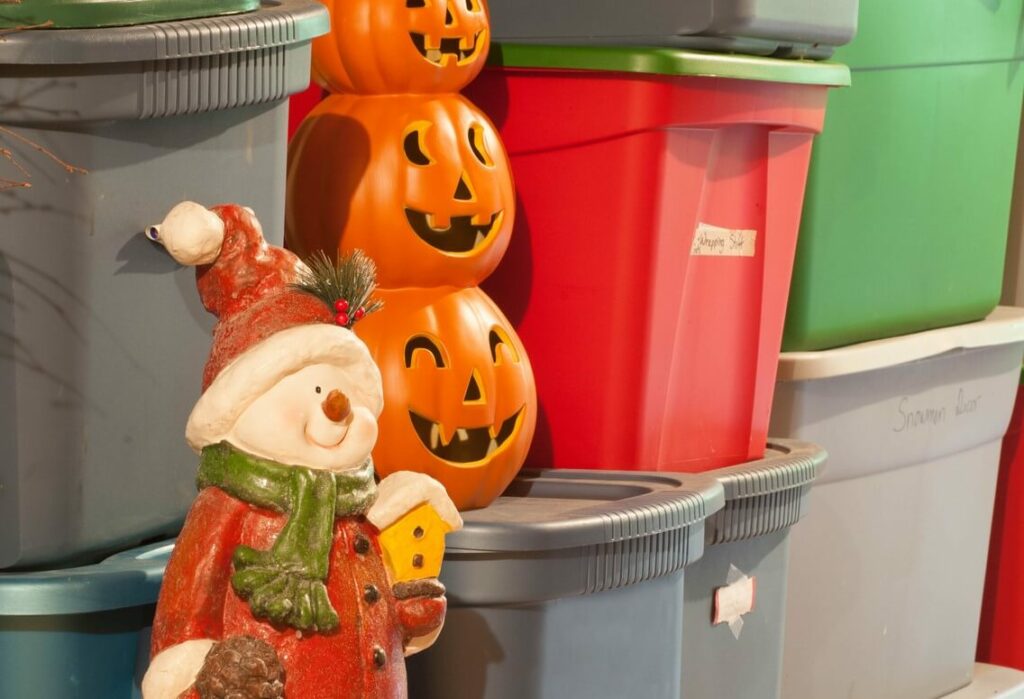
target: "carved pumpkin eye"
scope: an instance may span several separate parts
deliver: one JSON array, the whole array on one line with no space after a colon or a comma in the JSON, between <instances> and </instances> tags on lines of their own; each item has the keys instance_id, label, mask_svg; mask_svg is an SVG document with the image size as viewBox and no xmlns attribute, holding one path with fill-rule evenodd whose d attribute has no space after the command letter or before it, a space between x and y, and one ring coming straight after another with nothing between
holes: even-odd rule
<instances>
[{"instance_id":1,"label":"carved pumpkin eye","mask_svg":"<svg viewBox=\"0 0 1024 699\"><path fill-rule=\"evenodd\" d=\"M493 162L487 152L484 136L484 131L482 127L478 125L472 125L469 130L468 137L471 150L478 161L482 164L489 167L493 166Z\"/></svg>"},{"instance_id":2,"label":"carved pumpkin eye","mask_svg":"<svg viewBox=\"0 0 1024 699\"><path fill-rule=\"evenodd\" d=\"M414 164L420 166L426 166L431 164L435 161L430 155L426 147L425 138L426 133L430 126L429 122L423 121L419 121L414 123L407 128L403 143L406 156L409 161Z\"/></svg>"},{"instance_id":3,"label":"carved pumpkin eye","mask_svg":"<svg viewBox=\"0 0 1024 699\"><path fill-rule=\"evenodd\" d=\"M477 12L480 8L479 4L479 0L465 0L466 9L471 12Z\"/></svg>"},{"instance_id":4,"label":"carved pumpkin eye","mask_svg":"<svg viewBox=\"0 0 1024 699\"><path fill-rule=\"evenodd\" d=\"M417 354L428 354L433 360L434 365L439 368L445 368L447 365L441 349L437 343L432 339L424 335L417 335L408 340L405 347L405 364L406 368L412 368Z\"/></svg>"},{"instance_id":5,"label":"carved pumpkin eye","mask_svg":"<svg viewBox=\"0 0 1024 699\"><path fill-rule=\"evenodd\" d=\"M426 0L406 0L406 8L421 8L426 6Z\"/></svg>"},{"instance_id":6,"label":"carved pumpkin eye","mask_svg":"<svg viewBox=\"0 0 1024 699\"><path fill-rule=\"evenodd\" d=\"M520 361L518 353L505 332L505 331L498 327L494 327L489 334L489 341L492 358L495 364L499 366L502 364L503 358L498 352L498 346L504 346L512 361L517 363Z\"/></svg>"}]
</instances>

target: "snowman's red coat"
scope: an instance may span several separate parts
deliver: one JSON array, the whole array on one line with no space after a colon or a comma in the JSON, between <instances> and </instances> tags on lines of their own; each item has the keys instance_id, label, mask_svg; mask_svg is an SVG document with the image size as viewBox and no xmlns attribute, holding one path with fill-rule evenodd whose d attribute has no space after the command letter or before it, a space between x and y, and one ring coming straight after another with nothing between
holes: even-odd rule
<instances>
[{"instance_id":1,"label":"snowman's red coat","mask_svg":"<svg viewBox=\"0 0 1024 699\"><path fill-rule=\"evenodd\" d=\"M232 555L238 544L269 550L287 517L234 499L218 487L208 487L199 494L191 509L168 564L157 608L152 637L152 657L176 644L195 639L219 640L234 635L251 635L269 642L276 650L286 671L285 696L291 699L400 699L407 696L403 646L406 639L426 635L443 624L446 605L444 598L395 600L380 552L377 529L362 517L336 518L327 587L329 597L341 620L336 632L300 634L293 629L279 629L253 617L247 602L236 595L231 585ZM371 542L367 554L357 553L354 541L361 535ZM378 646L387 655L381 668L373 657ZM371 584L379 593L379 600L365 593ZM197 696L193 688L181 696L189 698Z\"/></svg>"}]
</instances>

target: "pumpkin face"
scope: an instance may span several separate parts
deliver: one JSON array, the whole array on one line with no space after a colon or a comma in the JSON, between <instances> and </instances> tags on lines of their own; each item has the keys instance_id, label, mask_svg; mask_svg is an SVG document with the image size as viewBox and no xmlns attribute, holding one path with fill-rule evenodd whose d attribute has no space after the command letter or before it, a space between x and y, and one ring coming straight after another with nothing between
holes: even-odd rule
<instances>
[{"instance_id":1,"label":"pumpkin face","mask_svg":"<svg viewBox=\"0 0 1024 699\"><path fill-rule=\"evenodd\" d=\"M321 249L330 254L362 249L377 262L379 284L385 288L450 285L467 286L477 285L493 271L507 248L514 220L514 194L506 154L492 124L473 105L459 95L360 97L336 94L323 102L306 118L290 146L286 230L286 246L304 256Z\"/></svg>"},{"instance_id":2,"label":"pumpkin face","mask_svg":"<svg viewBox=\"0 0 1024 699\"><path fill-rule=\"evenodd\" d=\"M331 14L331 32L313 41L313 79L332 91L363 94L432 93L457 92L474 79L484 66L490 43L489 22L484 0L324 0Z\"/></svg>"},{"instance_id":3,"label":"pumpkin face","mask_svg":"<svg viewBox=\"0 0 1024 699\"><path fill-rule=\"evenodd\" d=\"M420 471L442 482L459 510L488 506L504 489L523 465L535 429L537 404L531 367L519 339L494 303L479 289L433 288L377 292L385 306L355 326L356 333L366 342L383 375L385 407L379 419L380 435L373 455L377 471L383 476L398 470Z\"/></svg>"}]
</instances>

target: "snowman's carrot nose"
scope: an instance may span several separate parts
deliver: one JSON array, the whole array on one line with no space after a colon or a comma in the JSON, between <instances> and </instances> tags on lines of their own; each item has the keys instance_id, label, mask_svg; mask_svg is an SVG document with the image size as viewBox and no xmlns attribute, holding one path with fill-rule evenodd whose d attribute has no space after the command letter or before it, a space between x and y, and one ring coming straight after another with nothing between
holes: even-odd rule
<instances>
[{"instance_id":1,"label":"snowman's carrot nose","mask_svg":"<svg viewBox=\"0 0 1024 699\"><path fill-rule=\"evenodd\" d=\"M334 422L340 422L351 414L351 406L350 401L346 395L339 390L333 389L328 395L321 405L323 412L328 419Z\"/></svg>"}]
</instances>

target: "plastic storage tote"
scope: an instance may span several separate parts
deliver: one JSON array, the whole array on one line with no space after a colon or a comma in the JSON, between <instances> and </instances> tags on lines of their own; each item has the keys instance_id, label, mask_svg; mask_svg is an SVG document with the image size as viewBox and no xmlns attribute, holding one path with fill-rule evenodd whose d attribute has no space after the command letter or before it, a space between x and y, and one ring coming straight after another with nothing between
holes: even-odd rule
<instances>
[{"instance_id":1,"label":"plastic storage tote","mask_svg":"<svg viewBox=\"0 0 1024 699\"><path fill-rule=\"evenodd\" d=\"M150 630L164 570L174 542L166 542L123 552L91 566L42 572L0 574L0 696L39 699L139 699L139 684L148 664Z\"/></svg>"},{"instance_id":2,"label":"plastic storage tote","mask_svg":"<svg viewBox=\"0 0 1024 699\"><path fill-rule=\"evenodd\" d=\"M705 519L723 506L723 488L710 478L632 472L556 471L522 472L501 498L488 508L464 513L465 529L450 535L441 577L447 588L448 612L444 632L432 648L408 659L409 683L415 699L561 699L632 696L640 689L644 699L679 699L679 667L683 635L684 567L701 556L705 539Z\"/></svg>"},{"instance_id":3,"label":"plastic storage tote","mask_svg":"<svg viewBox=\"0 0 1024 699\"><path fill-rule=\"evenodd\" d=\"M705 522L705 555L686 570L683 634L682 699L718 699L722 697L741 699L778 699L780 691L790 530L807 512L812 485L825 463L826 454L822 447L773 439L763 460L708 473L724 487L726 505Z\"/></svg>"},{"instance_id":4,"label":"plastic storage tote","mask_svg":"<svg viewBox=\"0 0 1024 699\"><path fill-rule=\"evenodd\" d=\"M504 65L486 69L466 92L497 124L511 160L519 202L511 245L502 264L483 286L513 322L532 360L541 405L530 465L558 467L695 471L737 464L762 457L811 143L822 125L829 86L847 82L845 66L655 49L494 45L490 56Z\"/></svg>"},{"instance_id":5,"label":"plastic storage tote","mask_svg":"<svg viewBox=\"0 0 1024 699\"><path fill-rule=\"evenodd\" d=\"M823 349L983 319L998 303L1024 81L1023 1L965 2L958 0L863 0L857 40L835 56L851 66L854 86L833 96L823 136L815 145L786 325L784 350Z\"/></svg>"},{"instance_id":6,"label":"plastic storage tote","mask_svg":"<svg viewBox=\"0 0 1024 699\"><path fill-rule=\"evenodd\" d=\"M1003 442L989 553L987 574L978 645L978 660L1024 669L1024 592L1020 583L1024 572L1024 385L1018 388L1017 399L1008 429Z\"/></svg>"},{"instance_id":7,"label":"plastic storage tote","mask_svg":"<svg viewBox=\"0 0 1024 699\"><path fill-rule=\"evenodd\" d=\"M593 3L584 8L572 0L489 0L488 4L495 38L504 41L559 43L569 42L602 43L637 46L662 45L768 55L774 53L799 56L828 57L837 46L848 43L856 32L858 0L688 0L684 2L669 0L641 0L628 3Z\"/></svg>"},{"instance_id":8,"label":"plastic storage tote","mask_svg":"<svg viewBox=\"0 0 1024 699\"><path fill-rule=\"evenodd\" d=\"M783 354L772 420L772 432L827 445L830 464L814 491L814 508L792 535L782 695L789 699L926 699L942 696L971 683L1001 442L1010 418L1024 354L1024 310L1000 307L984 321L828 351Z\"/></svg>"},{"instance_id":9,"label":"plastic storage tote","mask_svg":"<svg viewBox=\"0 0 1024 699\"><path fill-rule=\"evenodd\" d=\"M0 256L0 567L52 564L174 533L195 493L196 458L183 441L184 423L199 393L202 368L209 350L211 321L194 294L194 271L180 267L140 233L180 200L191 199L210 205L233 201L254 207L271 241L282 241L288 97L309 82L310 39L328 28L327 10L313 0L278 0L255 12L224 17L105 29L34 30L4 34L0 46L0 145L9 149L27 172L0 157L0 178L30 180L32 187L0 191L3 221ZM33 142L86 173L70 173L27 142Z\"/></svg>"}]
</instances>

